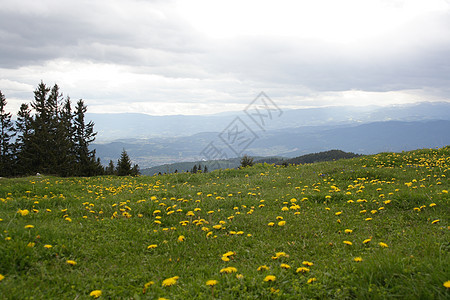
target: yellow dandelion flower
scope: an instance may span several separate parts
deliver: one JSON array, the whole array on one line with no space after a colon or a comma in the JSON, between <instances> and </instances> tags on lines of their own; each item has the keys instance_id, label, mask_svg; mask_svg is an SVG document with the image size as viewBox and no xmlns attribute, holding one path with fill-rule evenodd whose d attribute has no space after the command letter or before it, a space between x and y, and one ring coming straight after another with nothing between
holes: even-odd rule
<instances>
[{"instance_id":1,"label":"yellow dandelion flower","mask_svg":"<svg viewBox=\"0 0 450 300\"><path fill-rule=\"evenodd\" d=\"M177 238L178 243L179 242L181 242L185 241L185 236L181 235Z\"/></svg>"},{"instance_id":2,"label":"yellow dandelion flower","mask_svg":"<svg viewBox=\"0 0 450 300\"><path fill-rule=\"evenodd\" d=\"M286 221L280 221L279 223L278 221L278 226L282 227L283 226L286 224Z\"/></svg>"},{"instance_id":3,"label":"yellow dandelion flower","mask_svg":"<svg viewBox=\"0 0 450 300\"><path fill-rule=\"evenodd\" d=\"M386 248L389 246L387 244L383 242L379 242L379 246L381 246L382 248Z\"/></svg>"},{"instance_id":4,"label":"yellow dandelion flower","mask_svg":"<svg viewBox=\"0 0 450 300\"><path fill-rule=\"evenodd\" d=\"M364 260L360 257L355 257L354 260L356 262L361 262Z\"/></svg>"},{"instance_id":5,"label":"yellow dandelion flower","mask_svg":"<svg viewBox=\"0 0 450 300\"><path fill-rule=\"evenodd\" d=\"M290 269L291 268L290 265L283 263L280 265L281 268L286 269Z\"/></svg>"},{"instance_id":6,"label":"yellow dandelion flower","mask_svg":"<svg viewBox=\"0 0 450 300\"><path fill-rule=\"evenodd\" d=\"M218 225L211 226L214 227L212 228L218 230L222 228L222 225L218 224Z\"/></svg>"},{"instance_id":7,"label":"yellow dandelion flower","mask_svg":"<svg viewBox=\"0 0 450 300\"><path fill-rule=\"evenodd\" d=\"M338 212L336 212L335 215L337 216L342 214L342 211Z\"/></svg>"},{"instance_id":8,"label":"yellow dandelion flower","mask_svg":"<svg viewBox=\"0 0 450 300\"><path fill-rule=\"evenodd\" d=\"M66 263L73 266L77 264L77 262L73 260L66 260Z\"/></svg>"},{"instance_id":9,"label":"yellow dandelion flower","mask_svg":"<svg viewBox=\"0 0 450 300\"><path fill-rule=\"evenodd\" d=\"M310 271L310 269L306 267L299 267L298 269L297 267L296 273L305 273Z\"/></svg>"},{"instance_id":10,"label":"yellow dandelion flower","mask_svg":"<svg viewBox=\"0 0 450 300\"><path fill-rule=\"evenodd\" d=\"M22 216L25 216L29 214L29 210L25 209L24 210L20 209L16 212L18 213Z\"/></svg>"},{"instance_id":11,"label":"yellow dandelion flower","mask_svg":"<svg viewBox=\"0 0 450 300\"><path fill-rule=\"evenodd\" d=\"M0 281L1 281L6 277L4 275L0 274Z\"/></svg>"},{"instance_id":12,"label":"yellow dandelion flower","mask_svg":"<svg viewBox=\"0 0 450 300\"><path fill-rule=\"evenodd\" d=\"M275 223L273 222L269 222L268 225L269 226L273 227Z\"/></svg>"},{"instance_id":13,"label":"yellow dandelion flower","mask_svg":"<svg viewBox=\"0 0 450 300\"><path fill-rule=\"evenodd\" d=\"M47 248L48 249L54 247L51 245L47 244L43 246L45 247L43 248Z\"/></svg>"},{"instance_id":14,"label":"yellow dandelion flower","mask_svg":"<svg viewBox=\"0 0 450 300\"><path fill-rule=\"evenodd\" d=\"M264 278L264 282L272 282L276 280L276 276L272 275L268 275Z\"/></svg>"},{"instance_id":15,"label":"yellow dandelion flower","mask_svg":"<svg viewBox=\"0 0 450 300\"><path fill-rule=\"evenodd\" d=\"M34 228L34 225L25 225L24 227L25 229L29 229Z\"/></svg>"},{"instance_id":16,"label":"yellow dandelion flower","mask_svg":"<svg viewBox=\"0 0 450 300\"><path fill-rule=\"evenodd\" d=\"M433 207L437 205L435 203L431 203L429 206L429 207Z\"/></svg>"},{"instance_id":17,"label":"yellow dandelion flower","mask_svg":"<svg viewBox=\"0 0 450 300\"><path fill-rule=\"evenodd\" d=\"M344 244L348 245L352 245L352 242L348 241L343 241Z\"/></svg>"},{"instance_id":18,"label":"yellow dandelion flower","mask_svg":"<svg viewBox=\"0 0 450 300\"><path fill-rule=\"evenodd\" d=\"M224 256L223 255L221 259L226 262L230 261L230 259L228 257Z\"/></svg>"},{"instance_id":19,"label":"yellow dandelion flower","mask_svg":"<svg viewBox=\"0 0 450 300\"><path fill-rule=\"evenodd\" d=\"M307 284L311 284L313 282L317 281L317 279L313 277L313 278L308 279Z\"/></svg>"},{"instance_id":20,"label":"yellow dandelion flower","mask_svg":"<svg viewBox=\"0 0 450 300\"><path fill-rule=\"evenodd\" d=\"M147 249L153 249L157 247L157 245L156 244L152 244L148 246Z\"/></svg>"},{"instance_id":21,"label":"yellow dandelion flower","mask_svg":"<svg viewBox=\"0 0 450 300\"><path fill-rule=\"evenodd\" d=\"M303 261L302 264L308 266L313 266L313 263L308 261Z\"/></svg>"},{"instance_id":22,"label":"yellow dandelion flower","mask_svg":"<svg viewBox=\"0 0 450 300\"><path fill-rule=\"evenodd\" d=\"M450 289L450 280L449 280L443 283L444 288L445 287L448 289Z\"/></svg>"},{"instance_id":23,"label":"yellow dandelion flower","mask_svg":"<svg viewBox=\"0 0 450 300\"><path fill-rule=\"evenodd\" d=\"M34 242L30 242L26 245L29 247L34 247L35 245L35 243Z\"/></svg>"},{"instance_id":24,"label":"yellow dandelion flower","mask_svg":"<svg viewBox=\"0 0 450 300\"><path fill-rule=\"evenodd\" d=\"M258 267L257 270L258 271L262 271L271 269L269 267L265 265L262 265Z\"/></svg>"},{"instance_id":25,"label":"yellow dandelion flower","mask_svg":"<svg viewBox=\"0 0 450 300\"><path fill-rule=\"evenodd\" d=\"M371 221L373 219L371 218L366 218L365 221Z\"/></svg>"},{"instance_id":26,"label":"yellow dandelion flower","mask_svg":"<svg viewBox=\"0 0 450 300\"><path fill-rule=\"evenodd\" d=\"M438 219L435 220L430 223L433 224L434 224L441 221Z\"/></svg>"},{"instance_id":27,"label":"yellow dandelion flower","mask_svg":"<svg viewBox=\"0 0 450 300\"><path fill-rule=\"evenodd\" d=\"M175 277L168 278L164 280L163 279L162 286L165 287L166 287L174 285L178 282L176 281L180 278L177 276L173 276Z\"/></svg>"},{"instance_id":28,"label":"yellow dandelion flower","mask_svg":"<svg viewBox=\"0 0 450 300\"><path fill-rule=\"evenodd\" d=\"M230 274L228 273L233 273L237 272L237 269L234 267L227 267L222 269L221 268L220 273L225 273Z\"/></svg>"},{"instance_id":29,"label":"yellow dandelion flower","mask_svg":"<svg viewBox=\"0 0 450 300\"><path fill-rule=\"evenodd\" d=\"M354 231L350 229L345 229L345 233L351 233Z\"/></svg>"},{"instance_id":30,"label":"yellow dandelion flower","mask_svg":"<svg viewBox=\"0 0 450 300\"><path fill-rule=\"evenodd\" d=\"M102 291L100 290L93 290L90 294L91 297L97 298L101 296L102 295Z\"/></svg>"},{"instance_id":31,"label":"yellow dandelion flower","mask_svg":"<svg viewBox=\"0 0 450 300\"><path fill-rule=\"evenodd\" d=\"M367 238L369 239L366 239L361 243L366 244L370 242L371 242L371 238Z\"/></svg>"},{"instance_id":32,"label":"yellow dandelion flower","mask_svg":"<svg viewBox=\"0 0 450 300\"><path fill-rule=\"evenodd\" d=\"M222 255L223 257L227 257L235 255L236 253L232 251L229 251L227 252Z\"/></svg>"},{"instance_id":33,"label":"yellow dandelion flower","mask_svg":"<svg viewBox=\"0 0 450 300\"><path fill-rule=\"evenodd\" d=\"M216 280L208 280L206 283L207 286L213 286L217 285L218 281Z\"/></svg>"}]
</instances>

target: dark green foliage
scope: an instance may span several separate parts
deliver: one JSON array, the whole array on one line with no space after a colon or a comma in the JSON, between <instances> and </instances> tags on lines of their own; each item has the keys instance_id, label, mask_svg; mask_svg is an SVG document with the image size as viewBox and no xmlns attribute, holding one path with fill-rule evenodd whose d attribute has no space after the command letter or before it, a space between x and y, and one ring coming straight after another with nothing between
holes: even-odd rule
<instances>
[{"instance_id":1,"label":"dark green foliage","mask_svg":"<svg viewBox=\"0 0 450 300\"><path fill-rule=\"evenodd\" d=\"M291 164L299 164L312 163L326 161L331 161L341 159L347 159L361 156L361 155L349 152L345 152L340 150L331 150L318 153L314 153L301 156L290 159L276 164L282 164L286 165Z\"/></svg>"},{"instance_id":2,"label":"dark green foliage","mask_svg":"<svg viewBox=\"0 0 450 300\"><path fill-rule=\"evenodd\" d=\"M122 176L131 175L132 170L131 169L131 160L128 155L124 148L118 161L117 168L117 174L118 176Z\"/></svg>"},{"instance_id":3,"label":"dark green foliage","mask_svg":"<svg viewBox=\"0 0 450 300\"><path fill-rule=\"evenodd\" d=\"M49 89L42 81L34 92L34 99L30 105L22 104L18 113L15 130L10 120L12 115L4 113L5 100L3 94L0 113L2 122L2 145L1 163L7 160L9 165L1 168L3 176L29 175L37 173L52 174L62 176L90 176L103 174L103 168L99 160L95 156L95 150L90 150L89 145L95 140L94 123L89 121L86 125L84 117L87 109L82 99L77 102L76 113L72 113L71 102L68 96L64 102L58 84ZM15 143L11 145L10 138L16 135Z\"/></svg>"},{"instance_id":4,"label":"dark green foliage","mask_svg":"<svg viewBox=\"0 0 450 300\"><path fill-rule=\"evenodd\" d=\"M249 157L251 156L245 155L241 158L241 167L253 166L254 162L253 163L253 158Z\"/></svg>"},{"instance_id":5,"label":"dark green foliage","mask_svg":"<svg viewBox=\"0 0 450 300\"><path fill-rule=\"evenodd\" d=\"M11 113L5 113L5 107L7 103L4 95L0 92L0 176L4 176L8 174L12 171L13 157L13 146L11 142L11 138L15 136L14 128L13 124L11 120Z\"/></svg>"},{"instance_id":6,"label":"dark green foliage","mask_svg":"<svg viewBox=\"0 0 450 300\"><path fill-rule=\"evenodd\" d=\"M116 175L116 169L113 161L111 159L107 167L105 167L105 172L104 170L105 175Z\"/></svg>"}]
</instances>

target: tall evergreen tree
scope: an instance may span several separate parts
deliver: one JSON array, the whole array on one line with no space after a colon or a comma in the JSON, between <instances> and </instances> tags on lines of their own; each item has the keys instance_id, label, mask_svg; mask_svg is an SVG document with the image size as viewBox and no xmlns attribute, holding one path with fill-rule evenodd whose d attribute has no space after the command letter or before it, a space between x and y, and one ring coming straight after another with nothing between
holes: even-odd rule
<instances>
[{"instance_id":1,"label":"tall evergreen tree","mask_svg":"<svg viewBox=\"0 0 450 300\"><path fill-rule=\"evenodd\" d=\"M105 174L108 175L115 175L115 171L116 172L114 163L111 159L107 167L105 167Z\"/></svg>"},{"instance_id":2,"label":"tall evergreen tree","mask_svg":"<svg viewBox=\"0 0 450 300\"><path fill-rule=\"evenodd\" d=\"M125 149L123 149L120 159L118 160L117 167L117 175L119 176L123 176L130 175L131 173L131 161Z\"/></svg>"},{"instance_id":3,"label":"tall evergreen tree","mask_svg":"<svg viewBox=\"0 0 450 300\"><path fill-rule=\"evenodd\" d=\"M89 176L98 175L99 171L98 163L95 158L95 150L89 150L89 145L95 140L96 132L94 132L94 123L91 121L86 124L85 121L85 115L87 108L84 104L83 100L81 98L77 103L75 111L74 126L74 138L73 140L74 144L75 156L77 167L76 174L83 176Z\"/></svg>"},{"instance_id":4,"label":"tall evergreen tree","mask_svg":"<svg viewBox=\"0 0 450 300\"><path fill-rule=\"evenodd\" d=\"M67 97L62 107L58 112L57 117L58 122L56 125L55 148L58 152L56 155L57 159L56 167L57 173L63 176L68 176L74 173L76 160L75 159L74 144L73 135L74 137L73 113L72 113L70 97Z\"/></svg>"},{"instance_id":5,"label":"tall evergreen tree","mask_svg":"<svg viewBox=\"0 0 450 300\"><path fill-rule=\"evenodd\" d=\"M16 155L15 160L14 175L23 175L31 173L31 163L33 154L30 147L30 137L33 131L31 125L32 122L31 111L28 104L22 104L18 113L17 114L16 127L16 131L17 135L15 143L15 151Z\"/></svg>"},{"instance_id":6,"label":"tall evergreen tree","mask_svg":"<svg viewBox=\"0 0 450 300\"><path fill-rule=\"evenodd\" d=\"M30 152L26 154L32 154L31 159L31 172L49 173L53 170L51 168L54 164L52 155L53 147L53 137L51 127L52 123L51 119L52 105L48 100L48 95L50 90L42 81L34 92L34 99L31 104L32 107L35 111L35 115L31 123L33 133L30 137L27 147L28 145Z\"/></svg>"},{"instance_id":7,"label":"tall evergreen tree","mask_svg":"<svg viewBox=\"0 0 450 300\"><path fill-rule=\"evenodd\" d=\"M13 145L11 139L15 134L13 122L11 120L11 113L6 113L5 108L7 103L5 97L0 90L0 176L10 176L12 172L13 160Z\"/></svg>"}]
</instances>

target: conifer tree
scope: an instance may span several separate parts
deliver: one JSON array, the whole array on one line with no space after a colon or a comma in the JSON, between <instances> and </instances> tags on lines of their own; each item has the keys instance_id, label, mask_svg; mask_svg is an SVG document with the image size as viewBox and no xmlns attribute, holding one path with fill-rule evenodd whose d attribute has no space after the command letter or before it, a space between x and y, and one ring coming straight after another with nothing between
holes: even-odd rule
<instances>
[{"instance_id":1,"label":"conifer tree","mask_svg":"<svg viewBox=\"0 0 450 300\"><path fill-rule=\"evenodd\" d=\"M105 174L108 175L115 175L115 171L116 172L114 163L111 159L108 165L105 169Z\"/></svg>"},{"instance_id":2,"label":"conifer tree","mask_svg":"<svg viewBox=\"0 0 450 300\"><path fill-rule=\"evenodd\" d=\"M11 120L11 113L6 113L5 108L7 103L5 97L0 90L0 176L6 176L11 175L12 171L13 161L13 144L11 143L11 139L15 134L14 130L14 126Z\"/></svg>"},{"instance_id":3,"label":"conifer tree","mask_svg":"<svg viewBox=\"0 0 450 300\"><path fill-rule=\"evenodd\" d=\"M31 125L32 122L31 111L28 104L22 104L18 113L17 114L16 127L16 131L17 135L14 147L15 154L16 152L14 171L15 169L14 175L20 175L29 174L31 171L31 162L33 153L31 152L30 143L29 141L33 131Z\"/></svg>"},{"instance_id":4,"label":"conifer tree","mask_svg":"<svg viewBox=\"0 0 450 300\"><path fill-rule=\"evenodd\" d=\"M117 167L117 175L119 176L123 176L130 175L131 173L131 161L125 149L123 149L120 159L118 160Z\"/></svg>"},{"instance_id":5,"label":"conifer tree","mask_svg":"<svg viewBox=\"0 0 450 300\"><path fill-rule=\"evenodd\" d=\"M56 169L58 174L62 176L68 176L74 173L75 169L76 159L75 160L74 141L73 139L75 130L73 123L73 116L70 97L67 97L62 108L58 112L57 118L58 122L56 128L55 145L58 152L56 156L57 160Z\"/></svg>"},{"instance_id":6,"label":"conifer tree","mask_svg":"<svg viewBox=\"0 0 450 300\"><path fill-rule=\"evenodd\" d=\"M87 108L84 104L83 100L81 98L77 103L75 111L74 126L74 138L73 138L75 154L75 158L77 165L77 169L75 172L76 175L85 176L91 176L99 174L99 167L98 163L95 158L95 150L89 150L89 145L95 140L96 132L94 132L94 123L91 121L86 124L85 121L85 115Z\"/></svg>"}]
</instances>

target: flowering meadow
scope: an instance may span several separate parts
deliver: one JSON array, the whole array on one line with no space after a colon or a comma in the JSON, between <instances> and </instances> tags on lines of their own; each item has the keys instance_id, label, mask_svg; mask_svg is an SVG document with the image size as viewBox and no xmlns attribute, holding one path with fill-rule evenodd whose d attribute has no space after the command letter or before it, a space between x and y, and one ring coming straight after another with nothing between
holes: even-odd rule
<instances>
[{"instance_id":1,"label":"flowering meadow","mask_svg":"<svg viewBox=\"0 0 450 300\"><path fill-rule=\"evenodd\" d=\"M180 173L160 176L69 178L43 176L0 180L0 297L8 299L298 299L318 298L355 299L399 298L404 299L450 299L450 208L449 204L450 146L439 149L427 149L398 153L385 153L346 160L291 166L257 165L240 169L219 170L203 174Z\"/></svg>"}]
</instances>

